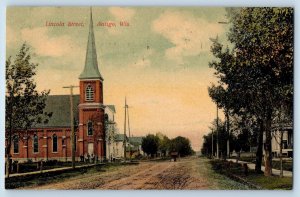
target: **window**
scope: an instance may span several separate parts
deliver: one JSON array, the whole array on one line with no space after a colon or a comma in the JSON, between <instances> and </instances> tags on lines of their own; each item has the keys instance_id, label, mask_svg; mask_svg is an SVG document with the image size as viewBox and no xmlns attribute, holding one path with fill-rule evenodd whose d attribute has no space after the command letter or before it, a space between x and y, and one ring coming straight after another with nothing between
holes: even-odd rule
<instances>
[{"instance_id":1,"label":"window","mask_svg":"<svg viewBox=\"0 0 300 197\"><path fill-rule=\"evenodd\" d=\"M52 147L53 151L52 149L53 152L57 152L58 148L58 144L57 140L58 142L57 136L55 133L52 138Z\"/></svg>"},{"instance_id":2,"label":"window","mask_svg":"<svg viewBox=\"0 0 300 197\"><path fill-rule=\"evenodd\" d=\"M36 153L38 152L38 136L35 134L33 138L33 152Z\"/></svg>"},{"instance_id":3,"label":"window","mask_svg":"<svg viewBox=\"0 0 300 197\"><path fill-rule=\"evenodd\" d=\"M19 153L19 137L18 136L14 136L13 140L13 144L14 152L15 154Z\"/></svg>"},{"instance_id":4,"label":"window","mask_svg":"<svg viewBox=\"0 0 300 197\"><path fill-rule=\"evenodd\" d=\"M86 88L86 92L85 97L86 95L86 101L93 101L94 99L94 91L92 87L90 86L92 85L88 85Z\"/></svg>"},{"instance_id":5,"label":"window","mask_svg":"<svg viewBox=\"0 0 300 197\"><path fill-rule=\"evenodd\" d=\"M87 132L88 134L87 133L88 136L93 135L93 124L90 120L87 124Z\"/></svg>"}]
</instances>

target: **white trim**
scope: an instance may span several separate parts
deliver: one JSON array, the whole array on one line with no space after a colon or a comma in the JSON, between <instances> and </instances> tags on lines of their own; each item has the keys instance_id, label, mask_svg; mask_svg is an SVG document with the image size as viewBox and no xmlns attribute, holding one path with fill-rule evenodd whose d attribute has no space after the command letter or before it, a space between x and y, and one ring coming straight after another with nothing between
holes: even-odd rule
<instances>
[{"instance_id":1,"label":"white trim","mask_svg":"<svg viewBox=\"0 0 300 197\"><path fill-rule=\"evenodd\" d=\"M95 99L95 91L91 84L87 84L85 88L85 101L89 102L93 102Z\"/></svg>"},{"instance_id":2,"label":"white trim","mask_svg":"<svg viewBox=\"0 0 300 197\"><path fill-rule=\"evenodd\" d=\"M80 79L79 77L80 81L99 81L103 82L104 80L100 78L94 78L84 79Z\"/></svg>"},{"instance_id":3,"label":"white trim","mask_svg":"<svg viewBox=\"0 0 300 197\"><path fill-rule=\"evenodd\" d=\"M78 108L84 108L88 109L97 108L105 109L105 105L104 105L101 103L89 102L91 103L82 103L78 105Z\"/></svg>"}]
</instances>

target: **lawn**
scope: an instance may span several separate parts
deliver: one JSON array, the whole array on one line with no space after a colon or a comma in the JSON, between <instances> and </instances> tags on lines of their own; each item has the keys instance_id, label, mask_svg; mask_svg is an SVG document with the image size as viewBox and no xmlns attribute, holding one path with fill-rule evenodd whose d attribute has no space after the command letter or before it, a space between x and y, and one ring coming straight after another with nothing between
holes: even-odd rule
<instances>
[{"instance_id":1,"label":"lawn","mask_svg":"<svg viewBox=\"0 0 300 197\"><path fill-rule=\"evenodd\" d=\"M248 169L246 174L245 169L242 165L237 163L220 160L211 160L212 169L216 172L227 176L236 180L241 181L246 184L247 184L254 189L258 189L277 190L275 189L284 190L291 190L293 186L293 178L291 177L285 177L281 178L278 176L265 177L264 174L258 174L253 170Z\"/></svg>"},{"instance_id":2,"label":"lawn","mask_svg":"<svg viewBox=\"0 0 300 197\"><path fill-rule=\"evenodd\" d=\"M293 171L293 161L291 160L283 160L283 170L292 171ZM240 157L240 159L238 160L243 161L255 163L255 157ZM280 170L280 161L278 160L273 160L272 162L273 168L276 169ZM264 162L261 164L264 165Z\"/></svg>"},{"instance_id":3,"label":"lawn","mask_svg":"<svg viewBox=\"0 0 300 197\"><path fill-rule=\"evenodd\" d=\"M83 174L88 176L97 172L104 172L118 167L122 165L127 165L138 164L136 163L130 163L126 164L122 163L108 163L104 165L95 166L90 168L78 168L74 170L70 170L65 172L60 172L54 173L56 172L48 173L46 172L42 173L32 176L26 176L14 177L6 178L5 181L5 188L8 189L13 189L22 187L27 186L35 186L53 183L60 182L67 179L74 178Z\"/></svg>"}]
</instances>

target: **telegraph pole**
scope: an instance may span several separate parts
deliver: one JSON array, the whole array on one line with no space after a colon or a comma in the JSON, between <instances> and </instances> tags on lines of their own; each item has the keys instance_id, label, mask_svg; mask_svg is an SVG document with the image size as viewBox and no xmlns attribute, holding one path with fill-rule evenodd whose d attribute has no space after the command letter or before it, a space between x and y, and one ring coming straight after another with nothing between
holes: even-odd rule
<instances>
[{"instance_id":1,"label":"telegraph pole","mask_svg":"<svg viewBox=\"0 0 300 197\"><path fill-rule=\"evenodd\" d=\"M127 105L126 100L126 96L125 98L125 111L124 126L124 138L123 142L124 150L124 161L126 161L126 110L127 112L126 107Z\"/></svg>"},{"instance_id":2,"label":"telegraph pole","mask_svg":"<svg viewBox=\"0 0 300 197\"><path fill-rule=\"evenodd\" d=\"M226 120L226 125L228 134L227 145L227 154L229 160L230 157L230 140L229 142L230 138L230 127L229 129L230 126L229 113L227 109L225 113L226 117L227 121Z\"/></svg>"},{"instance_id":3,"label":"telegraph pole","mask_svg":"<svg viewBox=\"0 0 300 197\"><path fill-rule=\"evenodd\" d=\"M71 139L72 149L71 153L72 159L72 167L74 170L75 166L75 139L74 122L73 105L73 88L79 87L80 86L76 86L70 85L71 86L66 86L62 88L69 88L70 90L70 113L71 129Z\"/></svg>"},{"instance_id":4,"label":"telegraph pole","mask_svg":"<svg viewBox=\"0 0 300 197\"><path fill-rule=\"evenodd\" d=\"M129 115L129 111L128 107L129 109L128 105L126 105L127 111L128 118L127 116L128 120L128 125L129 139L129 150L130 162L131 160L131 150L130 137L131 136L130 132L130 128Z\"/></svg>"}]
</instances>

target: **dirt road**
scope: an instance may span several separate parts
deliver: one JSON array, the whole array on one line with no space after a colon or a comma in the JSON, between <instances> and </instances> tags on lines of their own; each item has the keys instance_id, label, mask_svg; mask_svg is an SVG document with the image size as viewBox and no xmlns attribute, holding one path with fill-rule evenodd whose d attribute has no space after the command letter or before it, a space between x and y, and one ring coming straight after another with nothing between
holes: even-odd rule
<instances>
[{"instance_id":1,"label":"dirt road","mask_svg":"<svg viewBox=\"0 0 300 197\"><path fill-rule=\"evenodd\" d=\"M189 158L181 159L177 162L164 161L158 162L142 162L138 165L130 166L121 166L106 170L105 172L100 172L88 173L67 179L60 182L41 186L32 186L23 189L93 189L116 190L150 189L166 189L170 190L179 189L221 189L225 188L240 189L248 189L243 186L214 173L210 168L207 160L194 157Z\"/></svg>"}]
</instances>

